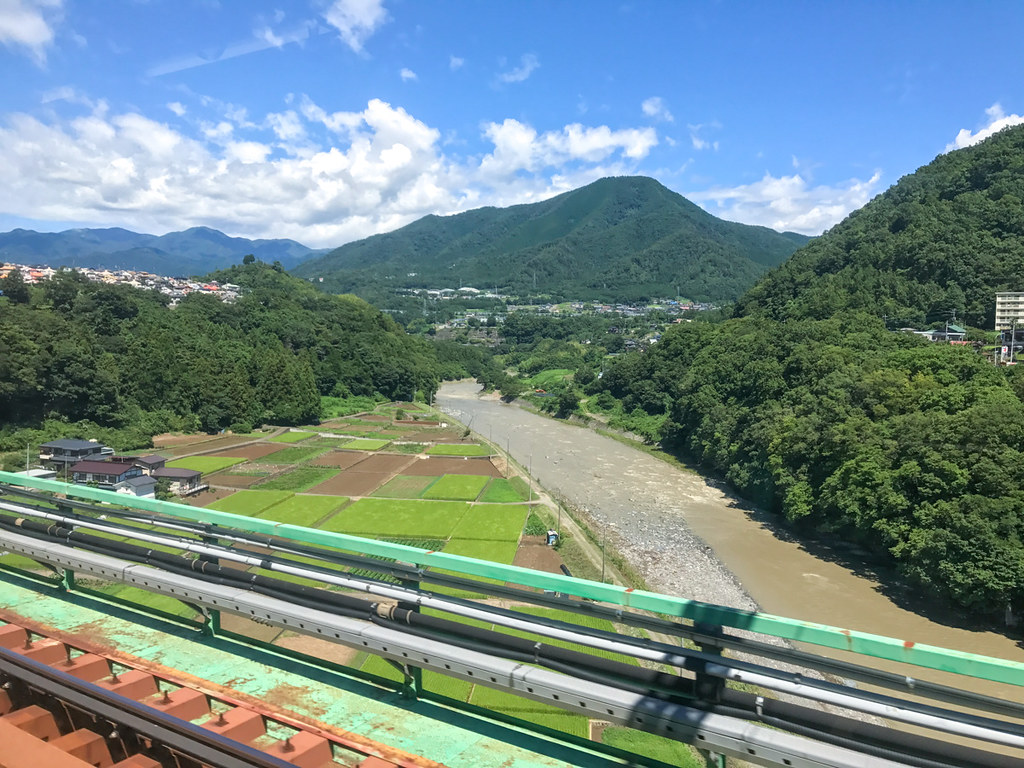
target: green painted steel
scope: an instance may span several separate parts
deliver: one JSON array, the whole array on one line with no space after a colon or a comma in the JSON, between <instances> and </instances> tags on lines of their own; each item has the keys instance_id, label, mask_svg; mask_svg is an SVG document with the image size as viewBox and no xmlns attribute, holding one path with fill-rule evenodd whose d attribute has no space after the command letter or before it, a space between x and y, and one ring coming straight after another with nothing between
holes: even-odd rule
<instances>
[{"instance_id":1,"label":"green painted steel","mask_svg":"<svg viewBox=\"0 0 1024 768\"><path fill-rule=\"evenodd\" d=\"M207 523L363 554L445 569L461 574L498 580L688 620L738 629L987 680L1024 686L1024 664L1016 662L757 612L747 611L555 574L343 534L323 531L170 502L139 498L103 490L0 471L0 483L37 489Z\"/></svg>"}]
</instances>

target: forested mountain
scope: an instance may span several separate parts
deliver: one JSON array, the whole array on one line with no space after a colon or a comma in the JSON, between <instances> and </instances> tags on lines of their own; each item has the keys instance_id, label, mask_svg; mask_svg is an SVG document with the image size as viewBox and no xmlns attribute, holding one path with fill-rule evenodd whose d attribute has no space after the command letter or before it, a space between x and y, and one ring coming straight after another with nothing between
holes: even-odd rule
<instances>
[{"instance_id":1,"label":"forested mountain","mask_svg":"<svg viewBox=\"0 0 1024 768\"><path fill-rule=\"evenodd\" d=\"M261 423L302 424L318 419L321 395L383 395L389 398L410 398L417 393L433 393L438 381L436 355L427 341L407 336L392 320L356 297L327 295L273 267L256 263L215 273L210 277L239 284L244 291L235 304L226 304L209 295L192 294L171 310L160 293L86 281L74 272L63 272L38 286L9 286L10 277L0 282L6 293L0 304L0 450L18 427L36 428L49 419L50 434L78 430L77 436L94 437L67 423L86 422L99 427L124 428L130 433L121 443L144 443L149 435L171 428L215 431L227 427L243 431Z\"/></svg>"},{"instance_id":2,"label":"forested mountain","mask_svg":"<svg viewBox=\"0 0 1024 768\"><path fill-rule=\"evenodd\" d=\"M777 318L824 318L844 309L859 309L904 325L932 322L956 312L956 317L976 327L993 328L995 291L1024 290L1024 125L1004 130L978 145L942 155L899 182L821 237L811 242L752 289L736 308L736 315L766 315Z\"/></svg>"},{"instance_id":3,"label":"forested mountain","mask_svg":"<svg viewBox=\"0 0 1024 768\"><path fill-rule=\"evenodd\" d=\"M740 494L783 516L796 531L860 545L888 558L923 594L944 599L966 613L1002 618L1005 606L1024 607L1024 369L995 366L972 349L932 343L887 329L880 314L908 311L923 319L930 309L952 305L965 309L968 322L984 322L995 289L1016 287L1008 263L1021 274L1023 247L1020 211L1024 162L1024 128L1007 130L976 147L944 155L802 250L748 293L739 306L746 315L718 325L696 324L673 327L647 352L619 356L588 389L598 397L615 396L627 410L662 418L662 442L725 477Z\"/></svg>"},{"instance_id":4,"label":"forested mountain","mask_svg":"<svg viewBox=\"0 0 1024 768\"><path fill-rule=\"evenodd\" d=\"M643 177L607 178L543 202L504 208L484 208L446 217L428 216L393 232L350 243L319 258L310 259L293 270L297 276L323 280L322 287L337 292L352 292L372 299L398 287L432 288L470 286L521 295L543 293L582 299L624 300L673 295L708 301L733 301L769 268L781 262L808 239L803 236L719 220L652 179Z\"/></svg>"},{"instance_id":5,"label":"forested mountain","mask_svg":"<svg viewBox=\"0 0 1024 768\"><path fill-rule=\"evenodd\" d=\"M34 265L139 270L167 276L199 275L237 263L248 253L267 263L279 262L287 268L320 253L292 240L253 240L229 236L217 230L205 227L195 227L179 232L173 232L160 236L142 234L119 228L97 229L76 229L55 233L42 233L20 228L0 234L0 261Z\"/></svg>"}]
</instances>

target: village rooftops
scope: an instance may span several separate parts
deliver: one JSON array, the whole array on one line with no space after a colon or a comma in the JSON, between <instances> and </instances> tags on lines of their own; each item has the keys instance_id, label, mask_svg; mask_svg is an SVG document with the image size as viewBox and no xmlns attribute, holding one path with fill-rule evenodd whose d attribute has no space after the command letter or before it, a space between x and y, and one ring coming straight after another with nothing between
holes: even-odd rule
<instances>
[{"instance_id":1,"label":"village rooftops","mask_svg":"<svg viewBox=\"0 0 1024 768\"><path fill-rule=\"evenodd\" d=\"M100 450L103 446L97 442L79 439L60 439L41 444L39 448L44 448L70 450L75 450L79 451L83 450L92 449Z\"/></svg>"},{"instance_id":2,"label":"village rooftops","mask_svg":"<svg viewBox=\"0 0 1024 768\"><path fill-rule=\"evenodd\" d=\"M104 475L119 475L134 468L134 465L129 463L121 463L85 460L77 463L71 466L70 469L73 473L88 473Z\"/></svg>"},{"instance_id":3,"label":"village rooftops","mask_svg":"<svg viewBox=\"0 0 1024 768\"><path fill-rule=\"evenodd\" d=\"M178 467L162 467L153 471L152 476L158 478L190 479L200 477L202 473L200 471Z\"/></svg>"}]
</instances>

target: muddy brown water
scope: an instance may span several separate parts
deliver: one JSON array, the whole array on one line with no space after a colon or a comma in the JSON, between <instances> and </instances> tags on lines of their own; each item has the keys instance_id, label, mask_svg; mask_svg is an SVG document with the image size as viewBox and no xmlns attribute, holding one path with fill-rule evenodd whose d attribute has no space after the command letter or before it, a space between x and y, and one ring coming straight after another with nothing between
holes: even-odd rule
<instances>
[{"instance_id":1,"label":"muddy brown water","mask_svg":"<svg viewBox=\"0 0 1024 768\"><path fill-rule=\"evenodd\" d=\"M585 428L542 417L489 396L480 397L478 385L472 382L444 383L435 400L438 407L511 453L545 487L586 511L599 535L607 535L645 578L652 590L747 609L757 607L768 613L1016 661L1024 663L1024 650L1012 639L996 632L971 630L928 617L925 605L915 605L913 593L896 603L853 552L842 558L820 557L783 533L776 533L770 516L762 515L712 482ZM1024 693L1021 688L851 656L816 647L816 651L1018 701Z\"/></svg>"}]
</instances>

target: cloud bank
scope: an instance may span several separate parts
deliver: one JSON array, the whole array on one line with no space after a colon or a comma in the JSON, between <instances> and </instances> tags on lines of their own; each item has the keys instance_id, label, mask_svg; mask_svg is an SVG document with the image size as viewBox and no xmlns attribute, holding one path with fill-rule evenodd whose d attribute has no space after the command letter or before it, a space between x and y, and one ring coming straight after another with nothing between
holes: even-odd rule
<instances>
[{"instance_id":1,"label":"cloud bank","mask_svg":"<svg viewBox=\"0 0 1024 768\"><path fill-rule=\"evenodd\" d=\"M12 49L25 51L40 64L45 62L47 48L53 43L54 37L53 25L59 19L63 0L0 0L0 42Z\"/></svg>"},{"instance_id":2,"label":"cloud bank","mask_svg":"<svg viewBox=\"0 0 1024 768\"><path fill-rule=\"evenodd\" d=\"M777 177L767 173L756 183L731 187L719 187L685 194L688 198L703 205L713 215L732 221L765 226L781 231L791 231L814 236L836 224L852 211L863 206L877 193L881 177L881 172L875 172L869 180L852 179L841 185L813 185L801 174Z\"/></svg>"},{"instance_id":3,"label":"cloud bank","mask_svg":"<svg viewBox=\"0 0 1024 768\"><path fill-rule=\"evenodd\" d=\"M998 101L986 110L987 124L975 132L965 129L959 131L953 142L946 145L945 152L974 145L988 138L1002 129L1024 123L1024 116L1014 114L1006 115Z\"/></svg>"},{"instance_id":4,"label":"cloud bank","mask_svg":"<svg viewBox=\"0 0 1024 768\"><path fill-rule=\"evenodd\" d=\"M399 227L429 213L452 213L484 205L506 205L543 199L608 175L636 173L636 165L659 142L655 129L573 124L545 132L514 119L481 124L480 132L491 148L482 155L464 157L448 154L439 131L404 110L375 98L362 110L329 112L305 96L287 110L258 117L221 105L224 114L213 120L201 120L177 101L167 105L173 124L132 112L112 114L105 104L81 108L84 113L69 119L12 114L0 128L0 209L8 214L43 220L116 224L151 233L202 225L252 237L290 237L317 247L333 246Z\"/></svg>"}]
</instances>

